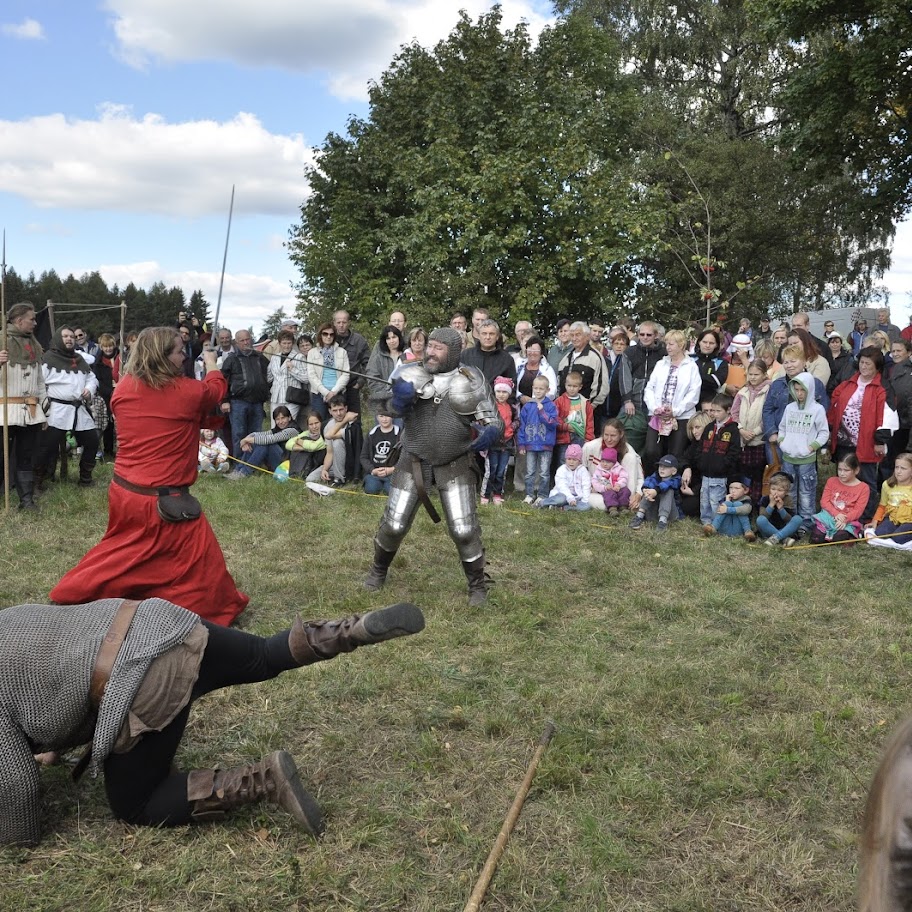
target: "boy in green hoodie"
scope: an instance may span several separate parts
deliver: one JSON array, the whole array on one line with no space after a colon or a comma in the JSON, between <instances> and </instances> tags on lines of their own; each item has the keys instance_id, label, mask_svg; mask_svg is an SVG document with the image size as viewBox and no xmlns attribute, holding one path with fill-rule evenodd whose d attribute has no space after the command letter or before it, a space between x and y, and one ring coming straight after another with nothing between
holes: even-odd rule
<instances>
[{"instance_id":1,"label":"boy in green hoodie","mask_svg":"<svg viewBox=\"0 0 912 912\"><path fill-rule=\"evenodd\" d=\"M792 379L789 384L791 400L785 408L778 430L779 445L781 450L784 470L794 477L792 497L803 520L809 520L813 517L816 507L817 473L817 451L824 447L829 438L826 410L813 399L814 377L805 370Z\"/></svg>"}]
</instances>

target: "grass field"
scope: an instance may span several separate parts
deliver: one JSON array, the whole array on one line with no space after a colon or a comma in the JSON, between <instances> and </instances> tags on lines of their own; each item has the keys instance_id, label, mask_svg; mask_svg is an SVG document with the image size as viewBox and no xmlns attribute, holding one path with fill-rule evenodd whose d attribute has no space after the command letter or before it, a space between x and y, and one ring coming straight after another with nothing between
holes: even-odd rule
<instances>
[{"instance_id":1,"label":"grass field","mask_svg":"<svg viewBox=\"0 0 912 912\"><path fill-rule=\"evenodd\" d=\"M483 907L487 910L687 910L847 910L853 908L857 829L868 784L888 731L912 704L912 647L908 555L863 546L790 552L736 540L702 539L689 521L664 534L628 531L625 520L550 512L530 515L517 499L483 510L484 537L496 586L485 608L468 609L461 566L446 532L421 515L401 551L380 601L360 589L383 500L341 492L321 499L300 486L258 476L238 484L207 476L196 487L237 581L253 598L241 626L263 634L289 624L295 613L325 618L405 599L425 608L428 628L419 636L366 649L265 684L213 694L196 704L178 760L185 767L242 763L281 746L289 749L327 814L327 833L317 844L300 834L280 811L265 806L243 809L223 824L164 831L128 827L110 818L100 780L73 786L64 767L43 771L46 837L36 850L0 850L0 906L4 910L244 910L462 910L548 718L558 727ZM106 522L106 485L91 490L56 484L33 517L12 512L0 529L0 603L43 601L55 581L102 535ZM205 573L207 568L175 566L174 573Z\"/></svg>"}]
</instances>

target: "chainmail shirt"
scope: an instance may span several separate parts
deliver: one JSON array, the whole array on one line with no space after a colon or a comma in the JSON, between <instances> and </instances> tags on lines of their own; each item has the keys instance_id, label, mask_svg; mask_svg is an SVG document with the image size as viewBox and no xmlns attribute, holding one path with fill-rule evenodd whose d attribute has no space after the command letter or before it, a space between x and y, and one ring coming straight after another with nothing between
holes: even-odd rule
<instances>
[{"instance_id":1,"label":"chainmail shirt","mask_svg":"<svg viewBox=\"0 0 912 912\"><path fill-rule=\"evenodd\" d=\"M88 697L95 658L122 599L107 599L73 606L22 605L0 611L0 843L34 844L40 837L39 808L39 776L33 753L71 748L92 740L92 756L89 771L95 776L110 753L136 693L152 660L183 641L199 622L199 616L160 598L141 600L116 660L96 718Z\"/></svg>"}]
</instances>

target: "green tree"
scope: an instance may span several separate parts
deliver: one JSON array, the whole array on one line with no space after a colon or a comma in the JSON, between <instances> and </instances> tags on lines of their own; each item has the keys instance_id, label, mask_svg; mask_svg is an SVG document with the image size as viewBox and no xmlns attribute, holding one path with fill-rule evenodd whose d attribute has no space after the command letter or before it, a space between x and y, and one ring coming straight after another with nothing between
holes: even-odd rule
<instances>
[{"instance_id":1,"label":"green tree","mask_svg":"<svg viewBox=\"0 0 912 912\"><path fill-rule=\"evenodd\" d=\"M524 26L502 33L500 9L496 8L473 24L464 14L450 36L430 51L413 44L405 47L370 93L370 117L350 120L346 137L330 133L308 175L312 192L302 207L302 221L290 230L289 254L301 271L299 314L311 324L345 306L362 328L378 328L393 308L407 311L411 323L437 324L452 312L484 305L505 320L528 318L545 331L563 314L581 315L615 310L636 284L631 258L648 248L662 217L636 176L636 152L630 142L640 107L634 83L620 71L617 46L610 36L580 20L562 21L543 32L534 48Z\"/></svg>"},{"instance_id":2,"label":"green tree","mask_svg":"<svg viewBox=\"0 0 912 912\"><path fill-rule=\"evenodd\" d=\"M279 308L264 321L262 329L261 336L271 339L276 339L280 330L282 322L288 318L283 308Z\"/></svg>"}]
</instances>

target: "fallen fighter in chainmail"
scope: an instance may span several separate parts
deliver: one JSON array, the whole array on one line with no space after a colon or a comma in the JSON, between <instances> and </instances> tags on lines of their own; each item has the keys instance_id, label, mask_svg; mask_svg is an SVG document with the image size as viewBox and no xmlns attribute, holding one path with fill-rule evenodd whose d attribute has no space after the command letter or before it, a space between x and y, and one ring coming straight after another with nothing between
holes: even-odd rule
<instances>
[{"instance_id":1,"label":"fallen fighter in chainmail","mask_svg":"<svg viewBox=\"0 0 912 912\"><path fill-rule=\"evenodd\" d=\"M400 604L336 621L296 622L289 628L266 638L202 621L199 616L163 599L150 598L139 602L112 598L73 606L23 605L0 610L0 844L36 844L40 838L38 753L91 745L73 775L87 767L93 776L103 769L108 802L115 816L136 825L174 826L219 816L234 807L264 799L278 805L315 837L324 830L321 809L302 785L292 756L279 750L257 763L226 770L213 769L178 772L171 768L194 699L227 686L269 680L288 670L322 661L361 646L419 632L424 626L423 614L415 605Z\"/></svg>"}]
</instances>

